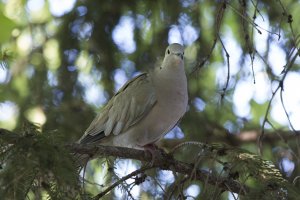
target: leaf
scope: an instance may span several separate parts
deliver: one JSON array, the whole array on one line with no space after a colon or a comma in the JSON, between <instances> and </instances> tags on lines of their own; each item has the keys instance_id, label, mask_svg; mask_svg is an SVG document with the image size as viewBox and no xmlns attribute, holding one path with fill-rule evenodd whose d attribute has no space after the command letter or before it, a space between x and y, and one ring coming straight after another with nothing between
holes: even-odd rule
<instances>
[{"instance_id":1,"label":"leaf","mask_svg":"<svg viewBox=\"0 0 300 200\"><path fill-rule=\"evenodd\" d=\"M16 26L16 24L11 20L4 15L3 12L0 12L0 22L1 26L0 37L0 44L5 42L8 41L11 36L12 29L13 30Z\"/></svg>"}]
</instances>

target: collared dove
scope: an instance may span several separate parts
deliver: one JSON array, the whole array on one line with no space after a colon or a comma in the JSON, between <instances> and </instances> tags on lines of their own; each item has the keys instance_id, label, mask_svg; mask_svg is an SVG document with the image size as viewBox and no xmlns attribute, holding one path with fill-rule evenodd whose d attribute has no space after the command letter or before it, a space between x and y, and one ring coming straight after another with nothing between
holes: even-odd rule
<instances>
[{"instance_id":1,"label":"collared dove","mask_svg":"<svg viewBox=\"0 0 300 200\"><path fill-rule=\"evenodd\" d=\"M109 101L95 118L85 132L85 133L78 142L82 144L91 143L98 143L103 145L118 146L140 149L148 145L153 144L161 138L174 127L186 111L188 101L187 80L184 68L184 49L182 45L175 43L168 46L165 52L165 56L161 66L156 67L151 73L143 73L132 79L125 84Z\"/></svg>"}]
</instances>

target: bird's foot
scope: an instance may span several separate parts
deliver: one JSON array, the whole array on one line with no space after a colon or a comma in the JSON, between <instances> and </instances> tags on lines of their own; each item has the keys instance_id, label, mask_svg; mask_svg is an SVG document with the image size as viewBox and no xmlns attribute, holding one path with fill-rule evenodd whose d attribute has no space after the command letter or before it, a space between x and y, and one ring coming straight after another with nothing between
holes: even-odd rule
<instances>
[{"instance_id":1,"label":"bird's foot","mask_svg":"<svg viewBox=\"0 0 300 200\"><path fill-rule=\"evenodd\" d=\"M150 166L153 166L155 162L158 157L162 157L161 156L163 150L159 148L154 144L146 144L148 145L143 146L144 150L150 152L152 158L151 159Z\"/></svg>"}]
</instances>

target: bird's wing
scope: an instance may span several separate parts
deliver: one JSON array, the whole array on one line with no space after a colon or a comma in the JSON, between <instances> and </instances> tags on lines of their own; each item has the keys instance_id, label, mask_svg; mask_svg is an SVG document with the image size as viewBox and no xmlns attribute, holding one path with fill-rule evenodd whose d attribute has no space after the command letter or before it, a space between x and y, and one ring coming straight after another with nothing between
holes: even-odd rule
<instances>
[{"instance_id":1,"label":"bird's wing","mask_svg":"<svg viewBox=\"0 0 300 200\"><path fill-rule=\"evenodd\" d=\"M133 125L143 118L149 112L156 102L156 98L155 93L149 74L143 73L129 81L114 95L100 113L96 117L92 122L79 141L81 143L86 143L95 142L111 134L117 135L121 133L126 131L129 127Z\"/></svg>"}]
</instances>

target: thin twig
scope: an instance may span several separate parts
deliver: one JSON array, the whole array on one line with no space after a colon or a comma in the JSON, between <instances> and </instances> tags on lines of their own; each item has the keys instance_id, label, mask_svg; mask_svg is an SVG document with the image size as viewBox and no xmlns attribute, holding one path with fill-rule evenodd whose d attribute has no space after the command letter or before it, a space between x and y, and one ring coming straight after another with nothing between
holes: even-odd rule
<instances>
[{"instance_id":1,"label":"thin twig","mask_svg":"<svg viewBox=\"0 0 300 200\"><path fill-rule=\"evenodd\" d=\"M262 125L261 135L258 138L257 145L258 143L258 151L259 155L262 155L262 142L264 137L265 131L265 126L268 120L268 118L269 112L271 108L271 104L277 92L280 88L281 87L277 87L273 93L272 92L272 96L270 100L269 101L265 114L264 119Z\"/></svg>"},{"instance_id":2,"label":"thin twig","mask_svg":"<svg viewBox=\"0 0 300 200\"><path fill-rule=\"evenodd\" d=\"M220 29L222 20L223 18L227 3L226 0L224 0L222 4L220 6L217 12L217 15L215 19L216 23L215 30L215 34L213 42L208 54L207 54L205 58L198 62L192 70L190 74L191 75L198 71L209 59L211 56L216 45L218 36L219 34Z\"/></svg>"},{"instance_id":3,"label":"thin twig","mask_svg":"<svg viewBox=\"0 0 300 200\"><path fill-rule=\"evenodd\" d=\"M254 29L253 25L251 31L251 35L250 37L248 31L246 31L246 26L244 22L246 20L243 20L243 28L245 36L245 42L247 46L248 50L248 54L249 54L251 62L251 67L253 79L253 83L255 84L256 83L254 69L254 64L255 54L256 50L255 49L253 40L254 36ZM262 15L257 7L258 7L258 0L256 2L256 4L251 0L252 3L255 8L254 11L254 13L252 18L254 23L256 19L256 13L260 13L259 14L264 22L264 19ZM244 11L244 12L246 16L246 11ZM250 44L249 40L250 41L251 39L251 44Z\"/></svg>"},{"instance_id":4,"label":"thin twig","mask_svg":"<svg viewBox=\"0 0 300 200\"><path fill-rule=\"evenodd\" d=\"M229 58L230 56L223 42L222 41L220 36L218 34L218 38L221 44L224 51L225 51L227 64L227 76L225 85L222 90L221 99L223 100L224 97L229 84L230 76L230 62Z\"/></svg>"},{"instance_id":5,"label":"thin twig","mask_svg":"<svg viewBox=\"0 0 300 200\"><path fill-rule=\"evenodd\" d=\"M295 54L291 60L292 61L288 62L286 69L285 68L284 73L277 87L273 93L271 99L269 101L265 115L262 125L262 129L260 137L258 139L258 151L261 156L262 150L262 141L264 136L264 132L265 126L268 121L268 116L270 111L271 105L272 102L276 94L279 90L283 88L284 81L286 77L288 72L289 72L295 61L298 56L298 54Z\"/></svg>"},{"instance_id":6,"label":"thin twig","mask_svg":"<svg viewBox=\"0 0 300 200\"><path fill-rule=\"evenodd\" d=\"M230 8L241 17L243 18L255 28L259 34L262 34L261 30L262 30L270 34L271 34L279 36L277 33L270 31L260 26L254 22L250 19L244 16L243 17L243 13L242 15L238 10L228 3L227 6L228 4Z\"/></svg>"},{"instance_id":7,"label":"thin twig","mask_svg":"<svg viewBox=\"0 0 300 200\"><path fill-rule=\"evenodd\" d=\"M107 188L102 192L98 194L94 197L93 198L94 200L98 200L99 199L111 191L120 184L128 179L132 178L132 177L142 173L154 167L152 166L147 166L143 167L123 177Z\"/></svg>"},{"instance_id":8,"label":"thin twig","mask_svg":"<svg viewBox=\"0 0 300 200\"><path fill-rule=\"evenodd\" d=\"M263 16L259 10L258 7L258 0L257 0L255 4L253 1L254 0L251 0L251 2L255 9L254 11L253 20L257 19L256 18L256 12L259 14L263 21L265 21Z\"/></svg>"}]
</instances>

